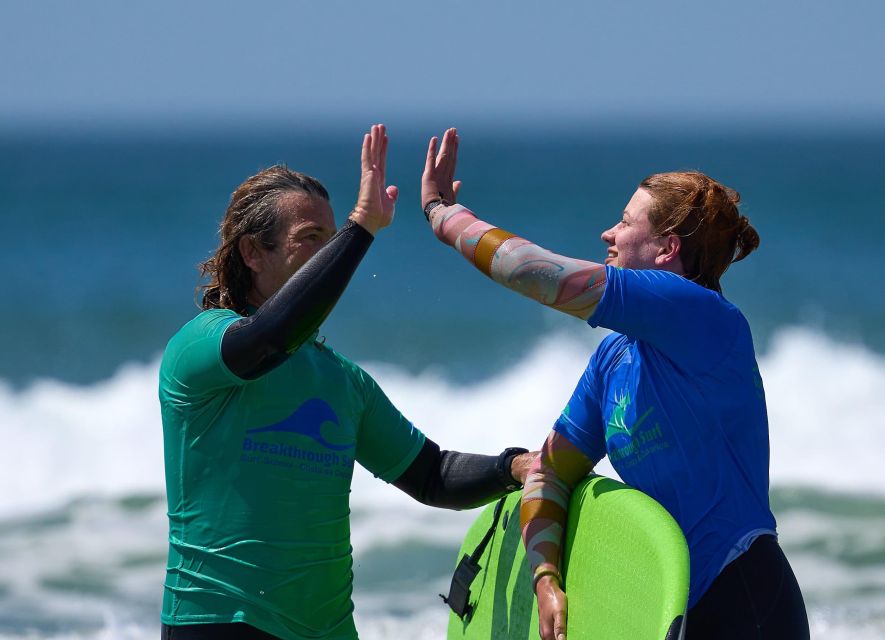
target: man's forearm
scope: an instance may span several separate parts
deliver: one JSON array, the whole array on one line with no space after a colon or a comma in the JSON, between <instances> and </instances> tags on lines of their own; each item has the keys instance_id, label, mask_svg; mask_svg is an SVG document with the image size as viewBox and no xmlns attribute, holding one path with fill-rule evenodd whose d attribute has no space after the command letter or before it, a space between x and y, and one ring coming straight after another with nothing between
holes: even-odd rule
<instances>
[{"instance_id":1,"label":"man's forearm","mask_svg":"<svg viewBox=\"0 0 885 640\"><path fill-rule=\"evenodd\" d=\"M437 206L430 212L429 219L435 233L440 240L453 247L481 271L500 284L550 307L585 320L591 316L604 292L605 268L600 264L557 255L526 240L478 219L471 211L460 205Z\"/></svg>"},{"instance_id":2,"label":"man's forearm","mask_svg":"<svg viewBox=\"0 0 885 640\"><path fill-rule=\"evenodd\" d=\"M518 480L514 479L511 466L516 454L492 456L451 451L441 451L438 445L428 439L416 459L393 484L420 502L429 506L452 509L467 509L480 506L517 489L521 486Z\"/></svg>"}]
</instances>

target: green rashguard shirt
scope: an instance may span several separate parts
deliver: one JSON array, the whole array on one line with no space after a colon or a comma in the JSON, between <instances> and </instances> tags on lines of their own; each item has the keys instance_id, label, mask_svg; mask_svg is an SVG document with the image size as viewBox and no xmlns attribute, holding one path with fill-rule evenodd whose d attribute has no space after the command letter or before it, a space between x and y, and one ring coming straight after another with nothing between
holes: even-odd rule
<instances>
[{"instance_id":1,"label":"green rashguard shirt","mask_svg":"<svg viewBox=\"0 0 885 640\"><path fill-rule=\"evenodd\" d=\"M342 356L310 339L282 364L256 380L246 381L233 374L221 360L221 339L226 328L241 317L231 310L208 310L189 322L170 340L161 363L159 393L162 413L170 544L161 620L168 625L244 622L287 640L358 637L353 620L349 493L355 460L386 483L399 478L424 445L425 436L400 414L369 375Z\"/></svg>"}]
</instances>

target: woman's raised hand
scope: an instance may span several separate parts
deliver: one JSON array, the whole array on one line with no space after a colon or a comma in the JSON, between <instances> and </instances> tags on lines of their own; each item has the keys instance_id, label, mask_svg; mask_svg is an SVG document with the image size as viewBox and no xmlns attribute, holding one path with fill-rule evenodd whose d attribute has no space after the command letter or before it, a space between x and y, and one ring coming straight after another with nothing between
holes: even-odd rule
<instances>
[{"instance_id":1,"label":"woman's raised hand","mask_svg":"<svg viewBox=\"0 0 885 640\"><path fill-rule=\"evenodd\" d=\"M460 185L460 181L454 181L454 177L459 140L456 129L450 127L443 135L441 144L437 154L437 137L432 137L429 142L425 166L421 181L421 204L423 209L430 202L441 198L449 203L455 203Z\"/></svg>"},{"instance_id":2,"label":"woman's raised hand","mask_svg":"<svg viewBox=\"0 0 885 640\"><path fill-rule=\"evenodd\" d=\"M383 124L372 125L370 132L364 135L361 158L361 178L358 199L350 218L374 235L380 229L389 225L393 221L396 200L398 196L398 188L392 185L385 186L386 159L388 144L386 129Z\"/></svg>"}]
</instances>

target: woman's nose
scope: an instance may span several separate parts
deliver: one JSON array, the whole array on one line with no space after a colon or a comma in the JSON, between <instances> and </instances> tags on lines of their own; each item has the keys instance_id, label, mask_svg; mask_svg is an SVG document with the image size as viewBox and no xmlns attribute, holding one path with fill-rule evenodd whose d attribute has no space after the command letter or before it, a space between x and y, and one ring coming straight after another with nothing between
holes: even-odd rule
<instances>
[{"instance_id":1,"label":"woman's nose","mask_svg":"<svg viewBox=\"0 0 885 640\"><path fill-rule=\"evenodd\" d=\"M614 226L602 232L601 237L602 241L610 245L614 245Z\"/></svg>"}]
</instances>

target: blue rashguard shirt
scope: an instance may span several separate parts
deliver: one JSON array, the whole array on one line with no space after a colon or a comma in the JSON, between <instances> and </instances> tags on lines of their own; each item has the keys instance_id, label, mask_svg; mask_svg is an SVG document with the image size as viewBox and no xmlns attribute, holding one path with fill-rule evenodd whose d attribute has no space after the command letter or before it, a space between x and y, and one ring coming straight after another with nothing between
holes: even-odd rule
<instances>
[{"instance_id":1,"label":"blue rashguard shirt","mask_svg":"<svg viewBox=\"0 0 885 640\"><path fill-rule=\"evenodd\" d=\"M597 308L587 323L615 330L599 346L554 428L596 463L606 455L623 480L659 501L682 527L691 553L689 608L699 600L727 562L737 554L736 548L761 532L775 532L775 521L768 503L769 440L765 399L748 323L739 310L719 294L669 272L606 267L607 287Z\"/></svg>"}]
</instances>

